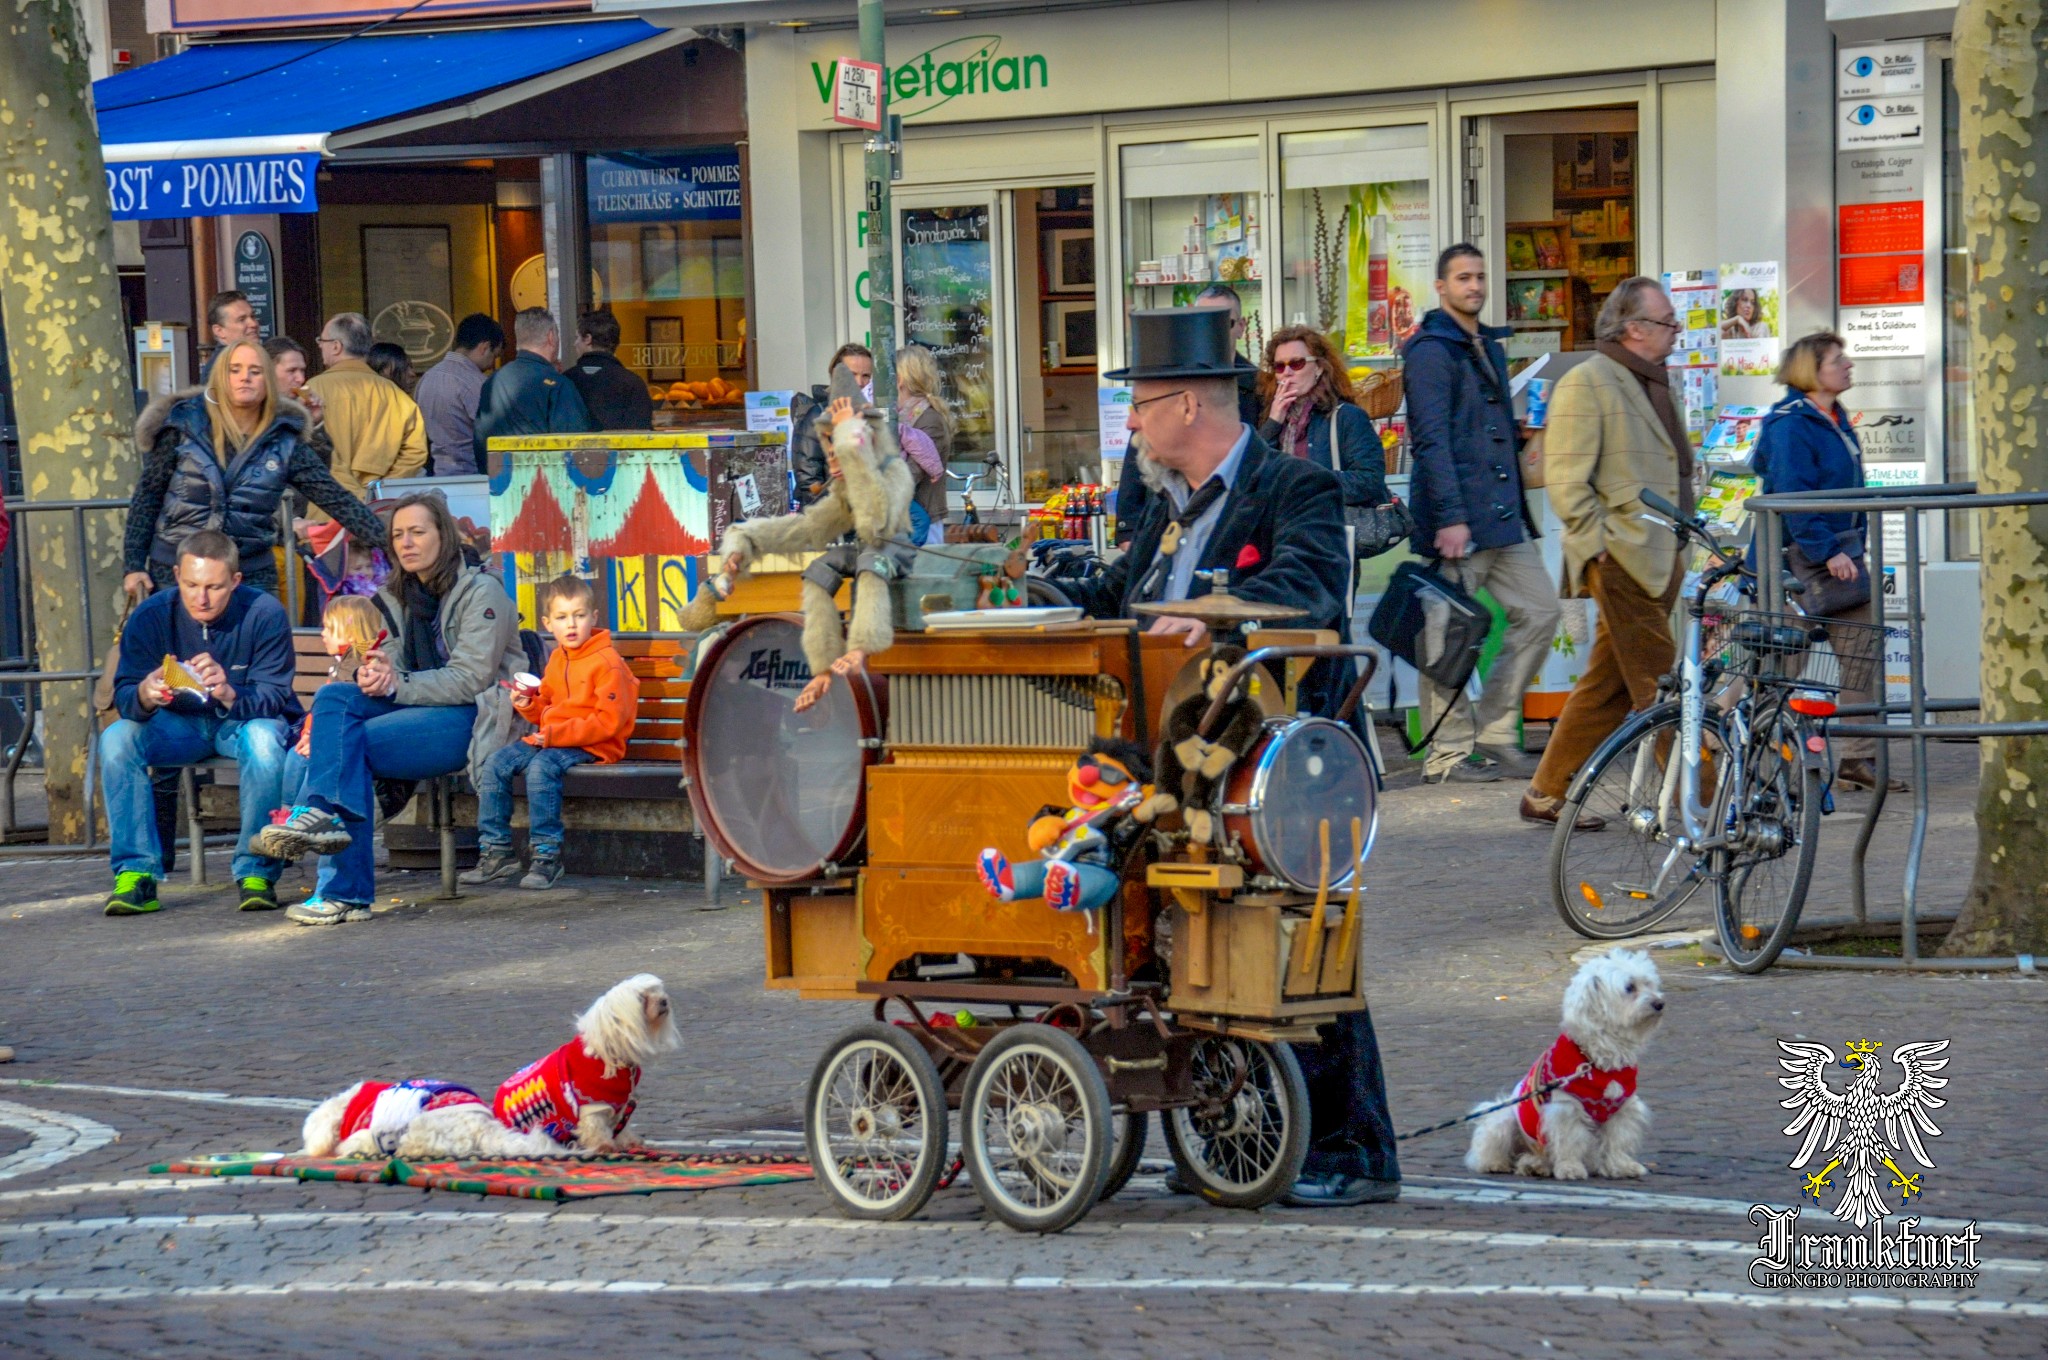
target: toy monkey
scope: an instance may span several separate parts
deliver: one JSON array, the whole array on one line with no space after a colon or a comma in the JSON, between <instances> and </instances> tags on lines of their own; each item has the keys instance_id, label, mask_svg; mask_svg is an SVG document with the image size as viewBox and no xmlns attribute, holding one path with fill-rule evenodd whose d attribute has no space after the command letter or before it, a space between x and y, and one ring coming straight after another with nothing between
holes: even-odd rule
<instances>
[{"instance_id":1,"label":"toy monkey","mask_svg":"<svg viewBox=\"0 0 2048 1360\"><path fill-rule=\"evenodd\" d=\"M1201 689L1176 705L1167 716L1155 758L1158 790L1137 814L1145 822L1180 807L1190 835L1198 842L1210 842L1215 827L1207 806L1216 787L1237 759L1250 750L1263 726L1264 714L1242 681L1220 714L1215 737L1204 740L1197 731L1203 714L1218 695L1230 670L1248 655L1241 646L1219 645L1200 661Z\"/></svg>"},{"instance_id":2,"label":"toy monkey","mask_svg":"<svg viewBox=\"0 0 2048 1360\"><path fill-rule=\"evenodd\" d=\"M684 631L701 631L716 624L716 604L730 594L731 584L765 554L823 551L824 555L804 571L802 583L803 649L813 677L794 702L797 711L805 711L825 695L833 675L851 675L870 656L893 644L892 605L886 585L909 571L917 549L908 541L913 483L909 466L878 414L861 409L859 388L848 369L841 365L833 370L832 397L823 419L829 421L828 488L818 500L797 514L738 522L728 529L719 548L722 568L692 600L683 620ZM850 629L843 630L835 598L839 585L855 577Z\"/></svg>"},{"instance_id":3,"label":"toy monkey","mask_svg":"<svg viewBox=\"0 0 2048 1360\"><path fill-rule=\"evenodd\" d=\"M1113 901L1121 881L1117 866L1129 844L1127 821L1152 792L1150 764L1142 747L1133 742L1096 738L1076 760L1067 777L1069 808L1044 807L1027 829L1027 844L1042 857L1037 862L1012 865L997 847L983 849L977 863L978 875L991 896L1005 902L1040 897L1057 910L1093 912Z\"/></svg>"},{"instance_id":4,"label":"toy monkey","mask_svg":"<svg viewBox=\"0 0 2048 1360\"><path fill-rule=\"evenodd\" d=\"M982 574L976 605L977 609L1022 607L1029 602L1024 579L1027 569L1027 554L1020 548L1011 553L1000 566L987 569Z\"/></svg>"}]
</instances>

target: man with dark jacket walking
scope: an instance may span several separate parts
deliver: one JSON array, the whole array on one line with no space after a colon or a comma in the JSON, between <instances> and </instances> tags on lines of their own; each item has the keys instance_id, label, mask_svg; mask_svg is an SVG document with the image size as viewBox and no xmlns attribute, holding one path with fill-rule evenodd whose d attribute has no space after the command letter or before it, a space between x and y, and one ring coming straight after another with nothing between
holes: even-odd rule
<instances>
[{"instance_id":1,"label":"man with dark jacket walking","mask_svg":"<svg viewBox=\"0 0 2048 1360\"><path fill-rule=\"evenodd\" d=\"M1445 703L1453 706L1438 729L1425 763L1425 779L1490 782L1509 772L1527 776L1535 767L1520 747L1519 721L1523 693L1550 646L1562 610L1555 585L1542 562L1521 482L1519 448L1502 339L1509 332L1480 324L1488 289L1484 260L1476 247L1462 243L1448 247L1439 258L1436 291L1443 306L1427 313L1405 351L1405 383L1413 462L1410 507L1416 526L1412 548L1469 592L1483 587L1507 613L1508 629L1476 706L1425 679L1420 682L1424 726L1431 726Z\"/></svg>"},{"instance_id":2,"label":"man with dark jacket walking","mask_svg":"<svg viewBox=\"0 0 2048 1360\"><path fill-rule=\"evenodd\" d=\"M596 429L576 387L554 367L560 346L559 329L552 315L544 308L527 308L517 313L514 320L515 358L485 379L474 429L473 450L478 471L488 471L488 439L494 436L509 436L588 433Z\"/></svg>"},{"instance_id":3,"label":"man with dark jacket walking","mask_svg":"<svg viewBox=\"0 0 2048 1360\"><path fill-rule=\"evenodd\" d=\"M578 324L580 356L566 375L581 397L596 430L646 431L652 428L653 405L648 383L623 365L614 355L622 336L618 321L608 309L598 309L582 313Z\"/></svg>"},{"instance_id":4,"label":"man with dark jacket walking","mask_svg":"<svg viewBox=\"0 0 2048 1360\"><path fill-rule=\"evenodd\" d=\"M132 611L120 640L114 691L119 718L100 735L99 750L116 885L105 909L108 916L157 912L156 888L164 857L156 829L151 774L222 756L238 763L241 825L233 866L244 910L276 909L274 885L282 864L251 853L250 839L282 800L288 729L303 713L293 688L296 666L290 620L276 599L242 583L238 550L231 539L215 529L187 536L179 549L176 588L152 595Z\"/></svg>"}]
</instances>

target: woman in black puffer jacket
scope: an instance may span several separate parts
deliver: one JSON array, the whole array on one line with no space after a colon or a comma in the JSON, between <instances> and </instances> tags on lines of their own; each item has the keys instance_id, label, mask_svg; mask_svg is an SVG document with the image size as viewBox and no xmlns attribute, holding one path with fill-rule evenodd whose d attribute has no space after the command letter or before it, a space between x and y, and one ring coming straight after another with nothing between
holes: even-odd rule
<instances>
[{"instance_id":1,"label":"woman in black puffer jacket","mask_svg":"<svg viewBox=\"0 0 2048 1360\"><path fill-rule=\"evenodd\" d=\"M131 503L124 541L124 586L136 599L172 583L178 542L203 529L223 530L240 549L244 582L264 591L275 589L279 507L287 489L296 489L336 519L351 536L370 547L386 544L383 522L335 480L310 440L312 422L304 406L279 394L269 358L258 341L237 341L218 356L205 386L158 398L137 421L135 441L144 463Z\"/></svg>"}]
</instances>

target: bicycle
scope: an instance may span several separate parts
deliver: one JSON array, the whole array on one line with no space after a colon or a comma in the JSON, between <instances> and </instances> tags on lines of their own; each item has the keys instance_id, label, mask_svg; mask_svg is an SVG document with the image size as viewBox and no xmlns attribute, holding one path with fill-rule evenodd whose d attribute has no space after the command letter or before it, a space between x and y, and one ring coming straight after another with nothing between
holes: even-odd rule
<instances>
[{"instance_id":1,"label":"bicycle","mask_svg":"<svg viewBox=\"0 0 2048 1360\"><path fill-rule=\"evenodd\" d=\"M1646 932L1681 909L1709 882L1714 887L1716 933L1729 964L1744 973L1760 972L1776 960L1797 922L1811 880L1821 813L1832 775L1825 729L1841 688L1859 688L1882 653L1882 627L1770 612L1710 598L1725 581L1748 576L1744 591L1753 595L1753 574L1706 532L1703 520L1687 521L1667 500L1646 491L1641 499L1687 544L1698 543L1713 559L1687 604L1688 620L1677 663L1660 683L1659 702L1630 718L1596 750L1570 784L1553 838L1548 865L1554 904L1570 928L1592 939L1620 939ZM1581 832L1575 825L1587 812L1605 819L1606 830ZM1788 595L1804 591L1798 582L1787 582Z\"/></svg>"},{"instance_id":2,"label":"bicycle","mask_svg":"<svg viewBox=\"0 0 2048 1360\"><path fill-rule=\"evenodd\" d=\"M992 451L983 458L981 469L964 476L947 469L945 475L948 483L959 483L964 509L963 523L973 525L981 522L974 496L984 481L992 481L994 496L990 509L1000 509L1010 504L1010 489L1006 466L996 452Z\"/></svg>"}]
</instances>

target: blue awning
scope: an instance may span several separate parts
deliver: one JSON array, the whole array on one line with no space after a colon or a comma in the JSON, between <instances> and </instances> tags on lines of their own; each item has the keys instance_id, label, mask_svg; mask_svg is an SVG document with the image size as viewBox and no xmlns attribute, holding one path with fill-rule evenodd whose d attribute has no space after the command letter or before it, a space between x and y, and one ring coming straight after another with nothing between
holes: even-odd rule
<instances>
[{"instance_id":1,"label":"blue awning","mask_svg":"<svg viewBox=\"0 0 2048 1360\"><path fill-rule=\"evenodd\" d=\"M482 29L208 44L93 83L93 92L116 218L312 210L310 164L333 150L441 122L476 117L693 37L688 29L664 30L637 18ZM204 201L208 185L228 196ZM166 185L177 201L164 202Z\"/></svg>"}]
</instances>

